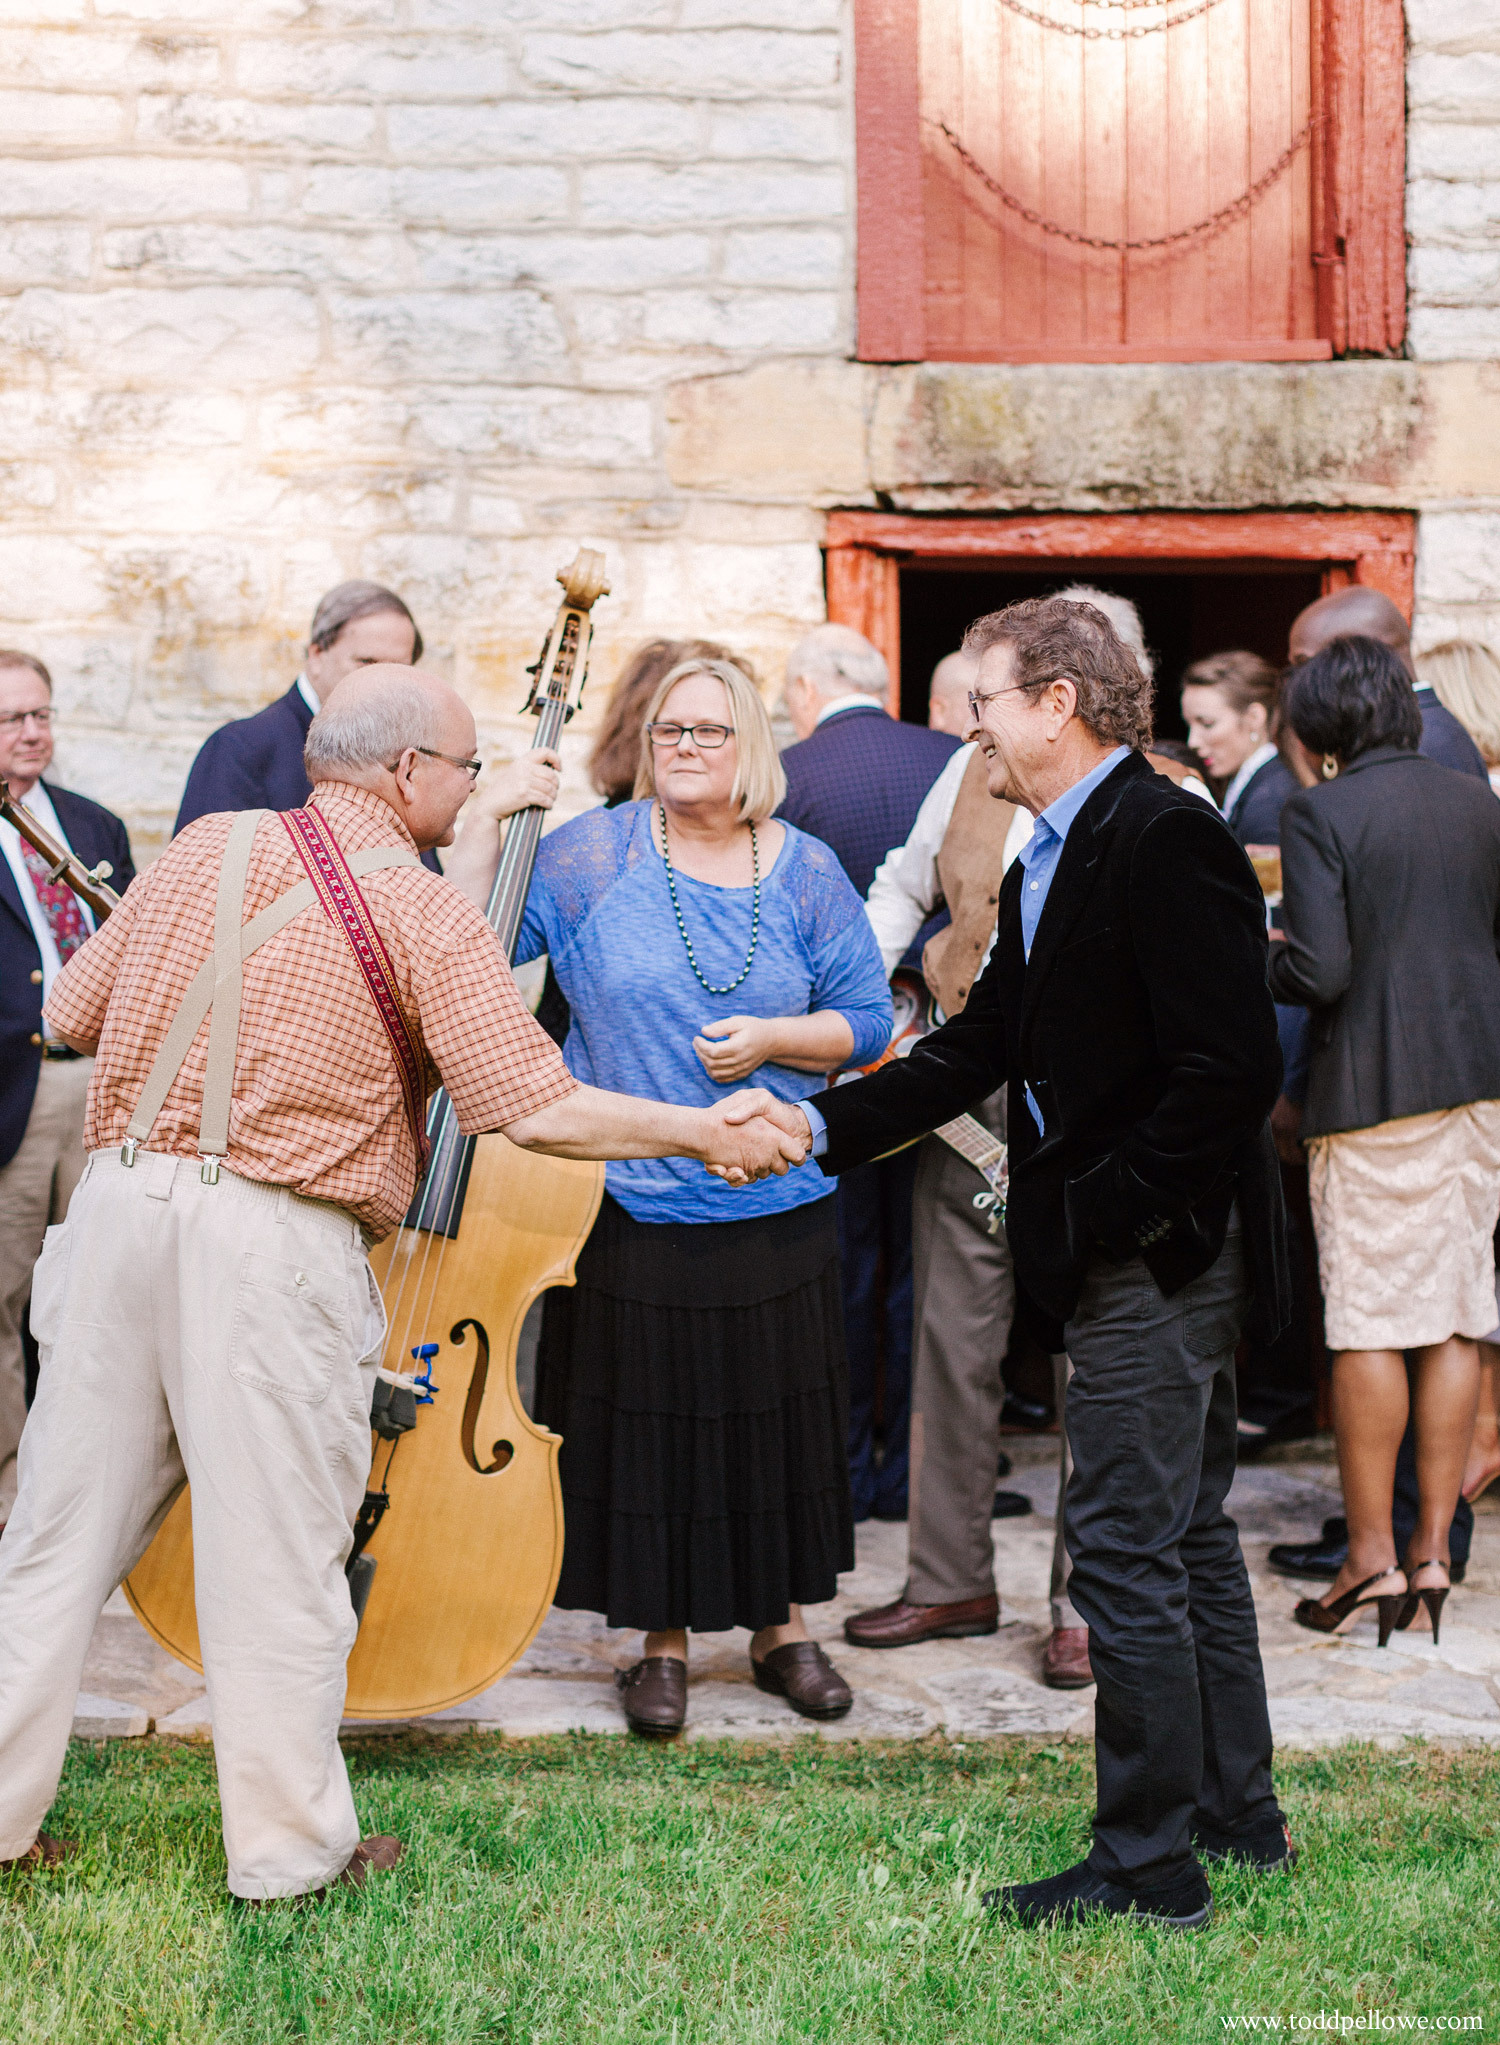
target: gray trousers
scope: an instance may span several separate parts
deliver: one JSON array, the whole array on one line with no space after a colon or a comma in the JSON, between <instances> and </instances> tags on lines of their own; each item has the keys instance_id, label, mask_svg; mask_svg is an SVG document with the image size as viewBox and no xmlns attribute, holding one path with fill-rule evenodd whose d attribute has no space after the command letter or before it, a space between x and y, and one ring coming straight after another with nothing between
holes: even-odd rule
<instances>
[{"instance_id":1,"label":"gray trousers","mask_svg":"<svg viewBox=\"0 0 1500 2045\"><path fill-rule=\"evenodd\" d=\"M1073 1371L1067 1397L1067 1428L1074 1462L1065 1505L1073 1601L1090 1630L1090 1655L1096 1682L1097 1811L1089 1865L1137 1889L1171 1881L1194 1865L1189 1833L1196 1820L1230 1832L1277 1807L1271 1776L1272 1743L1255 1613L1236 1525L1223 1508L1237 1460L1234 1353L1248 1299L1240 1231L1233 1222L1223 1252L1211 1269L1166 1300L1140 1259L1092 1265L1066 1338Z\"/></svg>"},{"instance_id":2,"label":"gray trousers","mask_svg":"<svg viewBox=\"0 0 1500 2045\"><path fill-rule=\"evenodd\" d=\"M914 1343L907 1600L922 1605L964 1602L989 1595L995 1589L992 1518L1004 1394L1000 1372L1015 1313L1015 1277L1005 1236L988 1234L988 1210L973 1206L984 1185L974 1168L934 1136L923 1144L913 1200ZM1070 1563L1063 1543L1061 1503L1067 1476L1067 1441L1060 1428L1062 1467L1051 1589L1053 1627L1081 1627L1066 1590ZM1003 1094L991 1097L977 1113L997 1133L1004 1133ZM1060 1422L1066 1357L1055 1359Z\"/></svg>"}]
</instances>

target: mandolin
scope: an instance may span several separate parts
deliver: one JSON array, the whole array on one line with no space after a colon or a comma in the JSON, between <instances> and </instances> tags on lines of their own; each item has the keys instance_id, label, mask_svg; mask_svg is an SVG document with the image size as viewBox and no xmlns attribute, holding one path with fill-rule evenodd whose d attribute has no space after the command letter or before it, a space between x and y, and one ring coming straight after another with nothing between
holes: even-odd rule
<instances>
[{"instance_id":1,"label":"mandolin","mask_svg":"<svg viewBox=\"0 0 1500 2045\"><path fill-rule=\"evenodd\" d=\"M517 1347L526 1312L545 1288L574 1282L574 1266L603 1198L603 1166L524 1153L500 1135L463 1137L445 1092L438 1092L427 1111L431 1159L401 1229L370 1255L389 1321L372 1414L375 1453L349 1567L351 1598L361 1623L349 1663L346 1714L359 1720L421 1716L469 1699L499 1679L529 1646L551 1604L562 1560L563 1518L557 1463L560 1438L530 1420L515 1383ZM539 718L534 746L553 746L582 699L594 601L607 592L602 555L585 549L559 577L565 593L538 663L527 707ZM184 1490L124 1588L137 1615L164 1649L201 1670L193 1596L190 1498ZM509 957L515 951L544 816L531 808L511 819L486 912Z\"/></svg>"}]
</instances>

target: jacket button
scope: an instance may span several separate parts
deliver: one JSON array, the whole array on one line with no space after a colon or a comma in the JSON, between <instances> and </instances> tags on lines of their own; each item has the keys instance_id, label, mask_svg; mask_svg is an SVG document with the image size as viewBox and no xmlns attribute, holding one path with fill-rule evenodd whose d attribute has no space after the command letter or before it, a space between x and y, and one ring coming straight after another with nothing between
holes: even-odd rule
<instances>
[{"instance_id":1,"label":"jacket button","mask_svg":"<svg viewBox=\"0 0 1500 2045\"><path fill-rule=\"evenodd\" d=\"M33 969L30 974L30 982L34 985L41 985L43 981L43 973L41 969Z\"/></svg>"},{"instance_id":2,"label":"jacket button","mask_svg":"<svg viewBox=\"0 0 1500 2045\"><path fill-rule=\"evenodd\" d=\"M30 1036L30 1043L34 1046L40 1046L43 1040L40 1032L32 1032Z\"/></svg>"}]
</instances>

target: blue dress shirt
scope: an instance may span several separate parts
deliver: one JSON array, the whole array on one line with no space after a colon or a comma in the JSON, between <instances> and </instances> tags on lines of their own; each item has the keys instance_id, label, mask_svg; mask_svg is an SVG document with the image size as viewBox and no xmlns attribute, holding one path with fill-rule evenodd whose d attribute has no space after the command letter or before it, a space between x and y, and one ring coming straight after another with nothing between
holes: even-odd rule
<instances>
[{"instance_id":1,"label":"blue dress shirt","mask_svg":"<svg viewBox=\"0 0 1500 2045\"><path fill-rule=\"evenodd\" d=\"M1091 794L1129 753L1131 748L1121 745L1038 816L1030 839L1017 855L1026 873L1022 894L1021 917L1024 949L1028 962L1039 922L1069 829ZM810 1099L799 1102L813 1135L812 1156L819 1157L826 1153L826 1121ZM1029 1087L1025 1099L1040 1132L1044 1132L1043 1118Z\"/></svg>"}]
</instances>

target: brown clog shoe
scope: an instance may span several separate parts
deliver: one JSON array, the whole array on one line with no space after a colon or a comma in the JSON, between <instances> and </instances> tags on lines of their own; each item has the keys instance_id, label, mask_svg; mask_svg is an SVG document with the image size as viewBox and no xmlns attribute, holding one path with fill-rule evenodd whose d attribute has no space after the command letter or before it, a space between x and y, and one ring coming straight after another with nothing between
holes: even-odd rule
<instances>
[{"instance_id":1,"label":"brown clog shoe","mask_svg":"<svg viewBox=\"0 0 1500 2045\"><path fill-rule=\"evenodd\" d=\"M672 1737L683 1729L687 1704L687 1664L674 1656L658 1656L643 1659L615 1675L616 1686L620 1690L628 1724L633 1732L652 1738Z\"/></svg>"},{"instance_id":2,"label":"brown clog shoe","mask_svg":"<svg viewBox=\"0 0 1500 2045\"><path fill-rule=\"evenodd\" d=\"M845 1715L853 1704L853 1694L818 1643L800 1640L769 1651L760 1661L751 1655L751 1668L757 1688L785 1698L799 1714L818 1720L831 1720Z\"/></svg>"},{"instance_id":3,"label":"brown clog shoe","mask_svg":"<svg viewBox=\"0 0 1500 2045\"><path fill-rule=\"evenodd\" d=\"M40 1832L34 1844L22 1855L0 1862L0 1873L54 1867L75 1856L77 1852L76 1842L60 1839Z\"/></svg>"}]
</instances>

